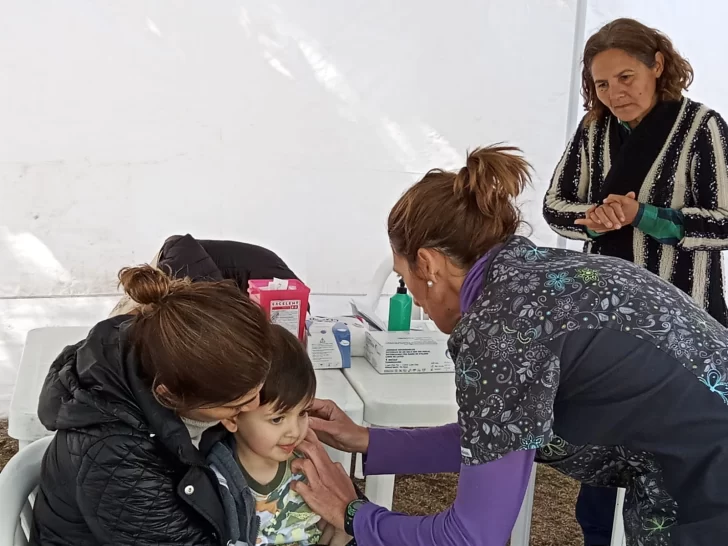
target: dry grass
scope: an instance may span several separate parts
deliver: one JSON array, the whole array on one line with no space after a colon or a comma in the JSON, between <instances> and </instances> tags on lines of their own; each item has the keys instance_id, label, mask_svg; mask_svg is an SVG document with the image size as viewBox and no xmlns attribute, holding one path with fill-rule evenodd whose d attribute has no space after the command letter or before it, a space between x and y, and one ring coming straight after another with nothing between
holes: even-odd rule
<instances>
[{"instance_id":1,"label":"dry grass","mask_svg":"<svg viewBox=\"0 0 728 546\"><path fill-rule=\"evenodd\" d=\"M18 442L7 435L7 420L0 420L0 470L4 467L8 460L17 452L18 446Z\"/></svg>"},{"instance_id":2,"label":"dry grass","mask_svg":"<svg viewBox=\"0 0 728 546\"><path fill-rule=\"evenodd\" d=\"M578 486L575 482L546 467L540 467L538 473L532 525L530 546L581 546L583 542L580 530L573 515ZM394 510L413 515L423 515L432 514L443 510L451 504L455 496L457 485L457 476L453 474L440 474L436 475L405 476L397 478L394 502ZM7 421L0 421L0 471L7 461L17 450L17 442L7 436Z\"/></svg>"}]
</instances>

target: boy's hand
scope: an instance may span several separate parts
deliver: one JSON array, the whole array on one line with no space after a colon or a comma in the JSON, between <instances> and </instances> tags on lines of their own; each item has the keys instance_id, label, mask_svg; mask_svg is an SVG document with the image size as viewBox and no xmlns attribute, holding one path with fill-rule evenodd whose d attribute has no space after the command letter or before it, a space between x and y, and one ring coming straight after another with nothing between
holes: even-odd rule
<instances>
[{"instance_id":1,"label":"boy's hand","mask_svg":"<svg viewBox=\"0 0 728 546\"><path fill-rule=\"evenodd\" d=\"M353 538L344 531L337 529L335 533L330 542L330 546L347 546Z\"/></svg>"},{"instance_id":2,"label":"boy's hand","mask_svg":"<svg viewBox=\"0 0 728 546\"><path fill-rule=\"evenodd\" d=\"M318 524L319 529L323 531L318 543L323 546L347 546L353 537L350 536L343 531L338 529L321 518Z\"/></svg>"}]
</instances>

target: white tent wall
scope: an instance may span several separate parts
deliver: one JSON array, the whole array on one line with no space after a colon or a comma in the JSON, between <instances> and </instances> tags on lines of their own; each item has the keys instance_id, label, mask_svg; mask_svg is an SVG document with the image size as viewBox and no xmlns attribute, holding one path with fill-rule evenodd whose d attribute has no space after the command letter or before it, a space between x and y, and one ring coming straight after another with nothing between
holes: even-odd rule
<instances>
[{"instance_id":1,"label":"white tent wall","mask_svg":"<svg viewBox=\"0 0 728 546\"><path fill-rule=\"evenodd\" d=\"M345 312L347 295L364 293L377 266L388 251L384 224L390 207L403 190L431 167L459 167L468 148L503 140L521 147L535 168L534 186L524 198L524 213L538 242L555 245L557 239L541 219L541 199L566 137L577 0L463 0L445 5L437 0L316 0L218 0L214 2L131 0L0 0L0 355L0 414L6 410L26 331L38 326L88 324L104 317L116 298L115 272L122 266L149 260L167 235L190 232L197 237L238 239L263 244L279 252L312 288L317 313ZM670 33L697 68L695 95L719 110L723 73L717 60L720 16L707 20L675 2L640 2L640 13L628 2L589 1L587 5L587 33L607 18L633 13ZM684 15L667 19L668 6ZM716 33L705 31L715 21Z\"/></svg>"},{"instance_id":2,"label":"white tent wall","mask_svg":"<svg viewBox=\"0 0 728 546\"><path fill-rule=\"evenodd\" d=\"M575 1L544 0L521 2L466 0L445 5L437 0L260 1L0 0L0 261L0 400L8 401L27 329L50 324L87 324L105 317L116 291L116 271L122 266L149 260L167 235L189 232L198 237L238 239L266 245L281 254L312 288L317 312L346 312L344 294L363 293L388 249L385 229L386 213L402 191L430 168L461 166L466 149L504 140L522 147L537 171L533 188L524 198L525 213L539 242L552 245L557 239L540 218L541 198L564 141Z\"/></svg>"},{"instance_id":3,"label":"white tent wall","mask_svg":"<svg viewBox=\"0 0 728 546\"><path fill-rule=\"evenodd\" d=\"M538 173L531 199L538 200L561 147L560 139L567 96L573 12L569 3L548 1L517 3L470 1L454 3L445 10L440 2L285 1L153 2L127 1L4 2L0 36L0 71L5 81L0 90L0 177L12 198L2 200L0 296L96 295L115 291L115 272L124 265L149 258L168 234L188 231L199 237L227 237L265 244L281 253L317 293L358 293L367 285L373 267L388 249L383 227L388 209L401 192L431 166L460 166L467 148L504 139L524 148ZM526 208L539 240L548 243L555 239L541 221L538 201ZM550 46L534 48L532 40L540 35Z\"/></svg>"}]
</instances>

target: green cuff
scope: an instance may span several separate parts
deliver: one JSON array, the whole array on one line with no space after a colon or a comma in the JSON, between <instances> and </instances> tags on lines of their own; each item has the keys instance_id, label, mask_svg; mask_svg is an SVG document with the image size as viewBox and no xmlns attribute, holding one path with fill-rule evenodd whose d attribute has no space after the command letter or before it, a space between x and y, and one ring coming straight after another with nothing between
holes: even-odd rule
<instances>
[{"instance_id":1,"label":"green cuff","mask_svg":"<svg viewBox=\"0 0 728 546\"><path fill-rule=\"evenodd\" d=\"M603 235L604 235L604 233L600 233L590 230L592 229L586 228L586 231L588 235L592 238L597 238Z\"/></svg>"},{"instance_id":2,"label":"green cuff","mask_svg":"<svg viewBox=\"0 0 728 546\"><path fill-rule=\"evenodd\" d=\"M684 218L682 212L674 209L668 208L657 207L653 205L641 203L632 225L644 233L650 236L662 244L675 245L684 237Z\"/></svg>"}]
</instances>

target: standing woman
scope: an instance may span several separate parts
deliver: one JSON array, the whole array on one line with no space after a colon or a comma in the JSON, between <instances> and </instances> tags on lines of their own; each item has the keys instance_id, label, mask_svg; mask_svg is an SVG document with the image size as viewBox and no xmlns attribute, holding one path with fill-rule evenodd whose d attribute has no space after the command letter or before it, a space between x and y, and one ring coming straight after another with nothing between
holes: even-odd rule
<instances>
[{"instance_id":1,"label":"standing woman","mask_svg":"<svg viewBox=\"0 0 728 546\"><path fill-rule=\"evenodd\" d=\"M603 27L587 41L583 56L582 89L587 113L557 167L545 199L543 215L554 231L565 237L586 241L585 252L619 257L641 265L684 291L724 326L728 323L723 287L723 275L720 251L728 249L728 179L726 161L728 154L728 128L720 114L683 96L693 78L692 66L676 50L667 36L632 19L617 19ZM609 545L616 491L583 487L577 505L577 517L584 531L587 546Z\"/></svg>"}]
</instances>

